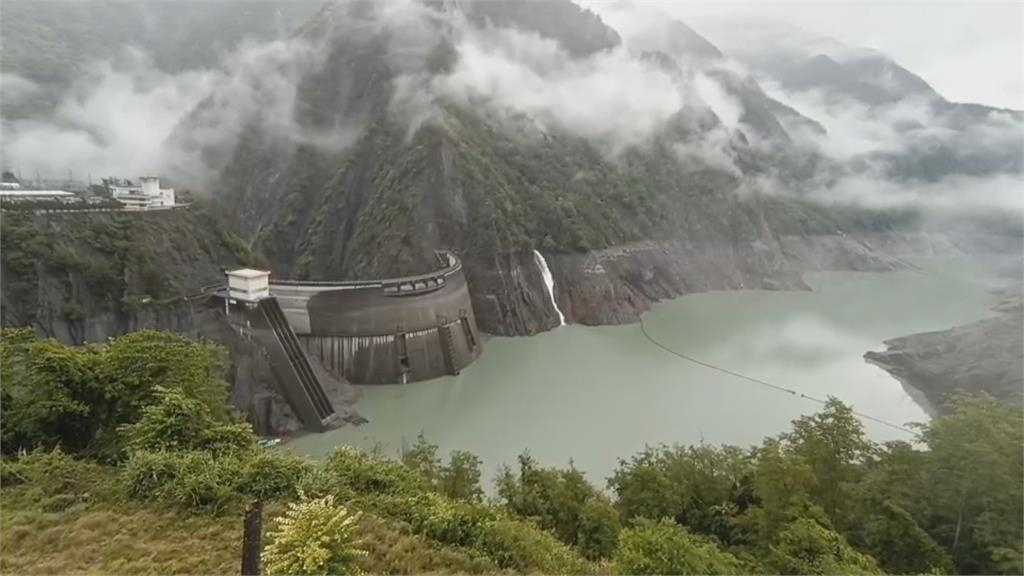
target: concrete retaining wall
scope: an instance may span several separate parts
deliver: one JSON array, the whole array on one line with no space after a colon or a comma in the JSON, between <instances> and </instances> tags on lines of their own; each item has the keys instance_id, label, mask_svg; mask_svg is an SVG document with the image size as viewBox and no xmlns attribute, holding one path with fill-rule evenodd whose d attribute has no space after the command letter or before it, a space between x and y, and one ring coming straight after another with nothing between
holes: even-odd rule
<instances>
[{"instance_id":1,"label":"concrete retaining wall","mask_svg":"<svg viewBox=\"0 0 1024 576\"><path fill-rule=\"evenodd\" d=\"M318 359L327 368L354 383L366 384L395 383L416 381L457 373L473 362L480 354L481 343L467 285L458 258L443 253L444 267L435 273L411 277L360 282L270 282L270 293L280 304L289 323L310 356Z\"/></svg>"}]
</instances>

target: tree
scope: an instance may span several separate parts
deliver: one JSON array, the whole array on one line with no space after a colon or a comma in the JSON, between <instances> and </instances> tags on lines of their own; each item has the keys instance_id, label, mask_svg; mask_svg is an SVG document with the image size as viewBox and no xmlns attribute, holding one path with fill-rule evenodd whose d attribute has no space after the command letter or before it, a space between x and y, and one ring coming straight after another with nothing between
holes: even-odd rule
<instances>
[{"instance_id":1,"label":"tree","mask_svg":"<svg viewBox=\"0 0 1024 576\"><path fill-rule=\"evenodd\" d=\"M68 452L118 458L123 451L121 426L138 422L147 407L157 400L157 388L180 390L184 396L200 403L216 423L230 422L227 385L223 379L225 352L220 346L192 341L180 335L154 331L135 332L112 340L104 345L69 347L51 339L38 339L30 329L4 330L0 344L0 390L3 402L0 414L4 422L2 434L3 450L9 453L24 448L63 446ZM192 406L181 405L177 408L192 410Z\"/></svg>"},{"instance_id":2,"label":"tree","mask_svg":"<svg viewBox=\"0 0 1024 576\"><path fill-rule=\"evenodd\" d=\"M270 575L339 575L360 573L359 558L365 554L360 548L361 543L357 535L358 523L361 516L335 504L333 494L317 499L303 499L299 502L290 504L284 516L277 520L277 525L268 535L270 542L263 553L263 562Z\"/></svg>"},{"instance_id":3,"label":"tree","mask_svg":"<svg viewBox=\"0 0 1024 576\"><path fill-rule=\"evenodd\" d=\"M617 544L621 526L618 513L612 504L602 499L593 498L587 501L580 510L579 525L577 529L576 544L583 556L591 560L595 560L611 557L614 553Z\"/></svg>"},{"instance_id":4,"label":"tree","mask_svg":"<svg viewBox=\"0 0 1024 576\"><path fill-rule=\"evenodd\" d=\"M4 329L0 338L0 388L3 397L0 412L3 450L7 453L40 447L48 450L58 446L71 453L81 452L89 446L102 424L99 408L103 404L104 391L97 376L99 357L98 350L93 347L67 347L52 339L40 340L28 329Z\"/></svg>"},{"instance_id":5,"label":"tree","mask_svg":"<svg viewBox=\"0 0 1024 576\"><path fill-rule=\"evenodd\" d=\"M822 507L836 525L843 528L849 525L850 505L853 501L850 496L852 487L863 475L863 464L876 447L864 437L863 428L850 407L830 396L823 410L810 416L801 417L793 422L793 431L782 436L786 450L803 461L809 467L814 480L809 489L811 500Z\"/></svg>"},{"instance_id":6,"label":"tree","mask_svg":"<svg viewBox=\"0 0 1024 576\"><path fill-rule=\"evenodd\" d=\"M866 519L861 529L867 548L887 573L896 574L947 574L952 572L952 562L949 556L917 523L909 513L896 505L887 501L882 504L880 512Z\"/></svg>"},{"instance_id":7,"label":"tree","mask_svg":"<svg viewBox=\"0 0 1024 576\"><path fill-rule=\"evenodd\" d=\"M655 519L669 517L692 531L714 536L726 544L735 543L740 536L735 530L735 517L752 503L753 460L749 451L729 446L716 447L703 445L649 448L629 461L622 461L609 482L618 495L617 504L625 519L640 517Z\"/></svg>"},{"instance_id":8,"label":"tree","mask_svg":"<svg viewBox=\"0 0 1024 576\"><path fill-rule=\"evenodd\" d=\"M791 523L772 540L765 562L767 568L775 573L788 574L881 574L874 559L853 549L842 536L810 518L799 518Z\"/></svg>"},{"instance_id":9,"label":"tree","mask_svg":"<svg viewBox=\"0 0 1024 576\"><path fill-rule=\"evenodd\" d=\"M156 387L178 388L207 406L215 419L224 421L229 417L228 386L224 379L227 369L227 353L223 347L210 343L192 340L180 334L151 330L142 330L115 338L106 345L98 376L105 384L110 402L109 411L119 423L137 421L144 407L153 401Z\"/></svg>"},{"instance_id":10,"label":"tree","mask_svg":"<svg viewBox=\"0 0 1024 576\"><path fill-rule=\"evenodd\" d=\"M198 400L188 396L181 389L168 389L161 386L155 386L156 399L154 403L144 408L139 422L121 427L129 447L135 450L165 451L207 450L219 453L252 449L256 447L255 438L251 425L244 422L221 423L215 420L208 407Z\"/></svg>"},{"instance_id":11,"label":"tree","mask_svg":"<svg viewBox=\"0 0 1024 576\"><path fill-rule=\"evenodd\" d=\"M637 525L623 530L619 536L619 544L615 556L615 566L620 574L653 574L668 575L691 574L738 574L748 571L736 557L719 549L712 541L694 534L666 519L656 522L644 519L639 521Z\"/></svg>"},{"instance_id":12,"label":"tree","mask_svg":"<svg viewBox=\"0 0 1024 576\"><path fill-rule=\"evenodd\" d=\"M572 467L566 470L540 468L532 457L525 453L519 456L519 475L515 475L507 468L502 471L497 481L499 496L508 510L519 516L535 520L541 528L552 531L562 542L571 545L580 545L583 541L584 527L588 533L588 546L583 551L593 559L609 554L612 548L604 542L613 538L619 527L617 519L613 521L610 513L596 509L604 505L612 507L605 497L586 481L582 473ZM589 518L584 519L584 512L590 504Z\"/></svg>"},{"instance_id":13,"label":"tree","mask_svg":"<svg viewBox=\"0 0 1024 576\"><path fill-rule=\"evenodd\" d=\"M646 518L655 520L676 515L681 507L680 499L675 487L665 472L659 454L649 447L629 461L621 460L619 466L608 481L609 487L613 489L617 496L617 505L624 519Z\"/></svg>"},{"instance_id":14,"label":"tree","mask_svg":"<svg viewBox=\"0 0 1024 576\"><path fill-rule=\"evenodd\" d=\"M422 431L417 437L416 443L411 447L402 451L401 458L402 463L408 467L418 472L433 485L437 485L440 475L441 462L438 456L438 446L427 441Z\"/></svg>"},{"instance_id":15,"label":"tree","mask_svg":"<svg viewBox=\"0 0 1024 576\"><path fill-rule=\"evenodd\" d=\"M785 524L794 518L809 513L812 506L809 497L810 488L814 481L813 474L809 466L800 459L787 455L783 450L782 444L776 439L769 438L765 440L762 446L758 451L753 483L757 504L748 509L744 514L742 522L753 534L753 539L764 543L772 535L780 531Z\"/></svg>"},{"instance_id":16,"label":"tree","mask_svg":"<svg viewBox=\"0 0 1024 576\"><path fill-rule=\"evenodd\" d=\"M441 468L439 482L442 494L450 498L478 501L482 498L483 492L480 486L481 471L480 466L482 462L480 458L469 452L463 451L453 451L450 456L449 463L445 467Z\"/></svg>"},{"instance_id":17,"label":"tree","mask_svg":"<svg viewBox=\"0 0 1024 576\"><path fill-rule=\"evenodd\" d=\"M403 451L401 459L406 466L418 472L439 492L451 498L476 501L482 498L483 492L480 486L480 470L481 460L470 452L462 451L452 451L448 464L443 466L438 455L438 446L427 441L421 432L412 447Z\"/></svg>"},{"instance_id":18,"label":"tree","mask_svg":"<svg viewBox=\"0 0 1024 576\"><path fill-rule=\"evenodd\" d=\"M918 495L929 502L931 514L926 530L939 542L950 550L959 573L1024 573L1024 566L1021 562L1021 544L1024 537L1024 433L1021 426L1024 410L1020 404L1001 404L988 395L973 396L957 395L947 405L948 413L925 426L922 436L929 449L926 461L926 493Z\"/></svg>"}]
</instances>

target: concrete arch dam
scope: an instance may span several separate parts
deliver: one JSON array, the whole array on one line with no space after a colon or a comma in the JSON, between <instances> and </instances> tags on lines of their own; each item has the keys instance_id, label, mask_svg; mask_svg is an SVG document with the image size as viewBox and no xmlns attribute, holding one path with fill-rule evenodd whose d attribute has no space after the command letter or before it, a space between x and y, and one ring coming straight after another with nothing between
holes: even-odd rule
<instances>
[{"instance_id":1,"label":"concrete arch dam","mask_svg":"<svg viewBox=\"0 0 1024 576\"><path fill-rule=\"evenodd\" d=\"M310 281L269 281L270 293L278 302L288 323L308 355L318 359L328 369L357 384L380 384L418 381L457 373L475 360L481 352L481 342L461 262L454 254L439 251L438 256L442 268L435 272L417 276L367 281L322 282Z\"/></svg>"}]
</instances>

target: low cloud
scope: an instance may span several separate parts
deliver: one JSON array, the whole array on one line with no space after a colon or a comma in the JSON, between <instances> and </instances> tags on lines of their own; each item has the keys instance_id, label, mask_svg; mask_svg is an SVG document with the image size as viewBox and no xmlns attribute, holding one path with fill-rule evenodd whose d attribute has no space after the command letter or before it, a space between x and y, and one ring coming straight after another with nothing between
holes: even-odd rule
<instances>
[{"instance_id":1,"label":"low cloud","mask_svg":"<svg viewBox=\"0 0 1024 576\"><path fill-rule=\"evenodd\" d=\"M703 74L697 74L695 81L696 89L702 100L707 103L710 108L726 127L731 130L739 128L739 123L744 111L742 103L724 90L720 84Z\"/></svg>"},{"instance_id":2,"label":"low cloud","mask_svg":"<svg viewBox=\"0 0 1024 576\"><path fill-rule=\"evenodd\" d=\"M694 97L668 72L621 49L606 51L581 59L573 59L555 41L509 28L467 29L455 41L456 62L448 73L435 76L407 77L399 80L395 103L400 111L408 112L411 105L442 105L447 102L486 112L500 119L528 117L541 131L557 129L600 143L615 151L644 144Z\"/></svg>"},{"instance_id":3,"label":"low cloud","mask_svg":"<svg viewBox=\"0 0 1024 576\"><path fill-rule=\"evenodd\" d=\"M842 177L808 182L803 188L810 191L810 197L824 202L863 206L876 209L909 208L950 213L959 210L975 213L990 211L1008 211L1024 214L1021 167L1024 145L1021 119L1000 111L969 112L926 98L912 97L882 105L868 106L856 100L816 91L786 91L770 81L762 84L769 95L820 123L826 129L825 134L794 123L786 126L797 145L807 151L821 153L845 168ZM745 189L777 193L785 188L757 179L745 184Z\"/></svg>"},{"instance_id":4,"label":"low cloud","mask_svg":"<svg viewBox=\"0 0 1024 576\"><path fill-rule=\"evenodd\" d=\"M4 106L8 106L20 104L39 93L39 87L32 81L16 74L10 73L0 73L0 92L3 96L2 98Z\"/></svg>"},{"instance_id":5,"label":"low cloud","mask_svg":"<svg viewBox=\"0 0 1024 576\"><path fill-rule=\"evenodd\" d=\"M815 193L820 200L845 204L861 205L878 209L903 208L921 208L950 213L961 211L979 214L987 212L1010 212L1024 215L1024 196L1021 192L1021 179L1019 175L1002 175L991 177L950 176L935 182L897 182L867 175L857 175L843 178L832 184L820 188Z\"/></svg>"},{"instance_id":6,"label":"low cloud","mask_svg":"<svg viewBox=\"0 0 1024 576\"><path fill-rule=\"evenodd\" d=\"M221 166L209 166L207 151L233 148L243 127L256 117L268 131L292 141L341 146L349 140L333 127L314 129L299 126L294 119L296 86L301 75L318 65L318 50L306 43L293 40L243 45L225 57L218 68L171 74L161 72L143 52L127 48L117 60L94 63L77 82L49 118L4 122L3 168L58 178L71 172L80 180L91 174L95 182L106 176L134 177L144 174L161 174L189 184L201 184L214 176ZM20 85L4 76L4 98L9 98L8 87ZM176 138L179 129L187 131L187 138Z\"/></svg>"}]
</instances>

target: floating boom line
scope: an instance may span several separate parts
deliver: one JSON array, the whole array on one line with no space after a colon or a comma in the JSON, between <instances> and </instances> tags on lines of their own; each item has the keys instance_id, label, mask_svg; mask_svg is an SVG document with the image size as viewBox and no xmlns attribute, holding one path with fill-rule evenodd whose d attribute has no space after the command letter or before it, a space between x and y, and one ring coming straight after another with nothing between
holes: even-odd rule
<instances>
[{"instance_id":1,"label":"floating boom line","mask_svg":"<svg viewBox=\"0 0 1024 576\"><path fill-rule=\"evenodd\" d=\"M684 360L728 375L784 393L824 405L828 401L757 378L753 377L719 366L698 359L673 349L657 340L649 334L642 319L640 319L640 328L645 339L658 348L672 355ZM917 432L905 426L901 425L851 409L852 413L862 419L871 421L911 435L917 436Z\"/></svg>"}]
</instances>

